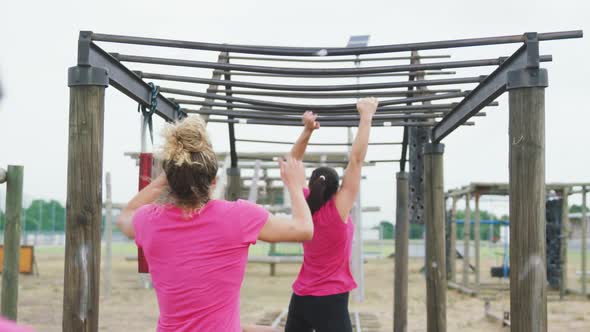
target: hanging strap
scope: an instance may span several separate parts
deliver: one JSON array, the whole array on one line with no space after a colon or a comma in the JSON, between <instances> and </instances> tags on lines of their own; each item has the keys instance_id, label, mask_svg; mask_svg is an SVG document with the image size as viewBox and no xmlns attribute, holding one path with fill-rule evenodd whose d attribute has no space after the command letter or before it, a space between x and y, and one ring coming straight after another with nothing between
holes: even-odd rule
<instances>
[{"instance_id":1,"label":"hanging strap","mask_svg":"<svg viewBox=\"0 0 590 332\"><path fill-rule=\"evenodd\" d=\"M153 145L153 124L152 117L155 112L157 108L157 97L159 93L159 86L155 85L153 82L148 83L151 88L150 103L149 110L144 106L140 103L138 106L138 112L142 112L144 124L147 124L148 130L149 128L150 138Z\"/></svg>"}]
</instances>

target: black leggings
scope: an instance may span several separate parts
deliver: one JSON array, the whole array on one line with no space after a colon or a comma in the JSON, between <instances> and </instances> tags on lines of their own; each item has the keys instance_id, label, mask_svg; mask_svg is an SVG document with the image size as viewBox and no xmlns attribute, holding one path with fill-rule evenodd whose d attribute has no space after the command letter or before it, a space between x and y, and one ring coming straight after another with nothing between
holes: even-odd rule
<instances>
[{"instance_id":1,"label":"black leggings","mask_svg":"<svg viewBox=\"0 0 590 332\"><path fill-rule=\"evenodd\" d=\"M349 292L340 294L325 296L299 296L293 293L289 306L289 310L285 330L285 332L311 332L315 330L315 332L353 332L348 309Z\"/></svg>"}]
</instances>

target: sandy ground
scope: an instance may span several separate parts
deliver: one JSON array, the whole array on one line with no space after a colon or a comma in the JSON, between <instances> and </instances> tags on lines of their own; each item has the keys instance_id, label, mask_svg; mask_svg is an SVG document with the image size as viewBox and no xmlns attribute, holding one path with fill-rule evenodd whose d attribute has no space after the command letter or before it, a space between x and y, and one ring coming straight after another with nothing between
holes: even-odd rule
<instances>
[{"instance_id":1,"label":"sandy ground","mask_svg":"<svg viewBox=\"0 0 590 332\"><path fill-rule=\"evenodd\" d=\"M135 262L124 261L125 255L114 256L113 290L110 298L101 297L100 306L100 331L154 331L158 314L156 299L152 290L143 289L135 272L136 268ZM63 276L63 253L41 253L37 256L40 276L22 276L19 303L19 321L32 326L38 331L61 331ZM242 292L242 321L250 323L257 322L267 311L279 311L287 306L290 294L290 286L298 271L298 265L282 265L277 268L278 276L270 277L268 265L249 264ZM503 310L509 310L509 300L507 291L486 291L478 298L466 296L454 291L449 291L447 313L448 331L508 331L501 328L500 323L488 321L484 314L484 298L492 298L492 310L500 315ZM379 318L383 331L392 331L393 283L393 265L392 260L369 261L366 265L366 278L367 288L366 301L361 304L351 303L351 309L376 314ZM564 301L559 301L557 296L552 292L548 305L550 331L590 331L590 301L577 297L569 297ZM409 331L426 331L425 294L425 281L419 270L422 264L422 260L411 260L409 283ZM496 262L491 261L482 263L486 267ZM575 275L576 268L572 266L570 275ZM482 282L490 282L489 278L482 276Z\"/></svg>"}]
</instances>

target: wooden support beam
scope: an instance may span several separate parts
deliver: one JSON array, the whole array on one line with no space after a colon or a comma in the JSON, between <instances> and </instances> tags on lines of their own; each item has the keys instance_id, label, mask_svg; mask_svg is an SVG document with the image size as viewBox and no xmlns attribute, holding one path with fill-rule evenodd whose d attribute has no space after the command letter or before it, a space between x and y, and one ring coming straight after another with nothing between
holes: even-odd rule
<instances>
[{"instance_id":1,"label":"wooden support beam","mask_svg":"<svg viewBox=\"0 0 590 332\"><path fill-rule=\"evenodd\" d=\"M561 265L560 288L560 299L564 299L566 295L568 286L567 278L568 278L567 268L568 264L568 249L569 229L570 231L569 222L569 204L568 200L569 194L569 188L563 188L562 193L562 201L561 232L560 261Z\"/></svg>"},{"instance_id":2,"label":"wooden support beam","mask_svg":"<svg viewBox=\"0 0 590 332\"><path fill-rule=\"evenodd\" d=\"M477 291L470 288L454 282L450 281L448 281L447 284L448 288L454 289L460 292L474 297L477 295Z\"/></svg>"},{"instance_id":3,"label":"wooden support beam","mask_svg":"<svg viewBox=\"0 0 590 332\"><path fill-rule=\"evenodd\" d=\"M463 226L463 238L464 242L463 263L463 275L462 282L463 286L468 286L469 282L470 254L470 234L471 212L470 202L471 198L471 193L467 192L465 195L466 204L465 207L465 214Z\"/></svg>"},{"instance_id":4,"label":"wooden support beam","mask_svg":"<svg viewBox=\"0 0 590 332\"><path fill-rule=\"evenodd\" d=\"M524 331L547 332L546 252L545 179L545 115L544 88L536 87L528 88L517 88L509 90L509 158L510 202L510 305L511 331Z\"/></svg>"},{"instance_id":5,"label":"wooden support beam","mask_svg":"<svg viewBox=\"0 0 590 332\"><path fill-rule=\"evenodd\" d=\"M453 282L457 282L456 263L456 257L457 227L456 221L457 219L457 200L458 200L457 196L452 196L452 204L450 226L449 228L450 232L450 246L449 253L448 257L450 261L450 278Z\"/></svg>"},{"instance_id":6,"label":"wooden support beam","mask_svg":"<svg viewBox=\"0 0 590 332\"><path fill-rule=\"evenodd\" d=\"M22 204L23 194L23 179L24 167L9 165L6 172L6 184L7 182L6 194L4 244L4 252L2 276L1 315L11 320L17 321L18 290L20 251L21 223Z\"/></svg>"},{"instance_id":7,"label":"wooden support beam","mask_svg":"<svg viewBox=\"0 0 590 332\"><path fill-rule=\"evenodd\" d=\"M480 195L477 191L474 196L475 208L475 213L473 233L474 233L474 241L475 249L474 247L475 263L475 289L479 289L480 283L480 224L481 218L479 205Z\"/></svg>"},{"instance_id":8,"label":"wooden support beam","mask_svg":"<svg viewBox=\"0 0 590 332\"><path fill-rule=\"evenodd\" d=\"M424 169L424 193L426 236L426 251L427 327L427 332L446 332L446 291L447 287L445 241L445 216L444 197L443 160L444 144L429 143L424 145L423 155Z\"/></svg>"},{"instance_id":9,"label":"wooden support beam","mask_svg":"<svg viewBox=\"0 0 590 332\"><path fill-rule=\"evenodd\" d=\"M498 322L502 324L502 327L511 326L508 312L504 312L504 315L500 315L495 313L491 311L491 305L489 301L485 301L485 314L488 319Z\"/></svg>"},{"instance_id":10,"label":"wooden support beam","mask_svg":"<svg viewBox=\"0 0 590 332\"><path fill-rule=\"evenodd\" d=\"M94 86L80 86L70 88L70 113L68 167L66 243L65 254L63 327L63 331L98 331L98 315L100 260L100 244L102 213L101 209L102 195L102 177L104 118L104 87Z\"/></svg>"},{"instance_id":11,"label":"wooden support beam","mask_svg":"<svg viewBox=\"0 0 590 332\"><path fill-rule=\"evenodd\" d=\"M111 184L111 176L110 172L106 172L106 201L104 205L105 207L105 225L104 229L105 247L105 258L103 266L103 277L104 297L108 299L111 293L112 267L112 238L113 208Z\"/></svg>"},{"instance_id":12,"label":"wooden support beam","mask_svg":"<svg viewBox=\"0 0 590 332\"><path fill-rule=\"evenodd\" d=\"M407 301L408 275L409 241L409 216L408 212L409 204L409 193L408 174L405 172L399 172L396 177L397 181L396 192L396 215L395 238L394 290L394 332L407 332L407 317L408 305Z\"/></svg>"},{"instance_id":13,"label":"wooden support beam","mask_svg":"<svg viewBox=\"0 0 590 332\"><path fill-rule=\"evenodd\" d=\"M581 269L582 277L581 275L582 291L583 295L588 295L587 288L587 279L588 275L587 270L587 249L588 227L587 211L586 213L587 205L586 198L587 194L585 185L582 189L582 214L581 227L582 231L581 246L582 255L581 260Z\"/></svg>"},{"instance_id":14,"label":"wooden support beam","mask_svg":"<svg viewBox=\"0 0 590 332\"><path fill-rule=\"evenodd\" d=\"M70 92L69 131L66 230L63 313L63 332L98 332L99 303L100 255L101 250L102 192L103 137L104 129L104 86L71 86Z\"/></svg>"}]
</instances>

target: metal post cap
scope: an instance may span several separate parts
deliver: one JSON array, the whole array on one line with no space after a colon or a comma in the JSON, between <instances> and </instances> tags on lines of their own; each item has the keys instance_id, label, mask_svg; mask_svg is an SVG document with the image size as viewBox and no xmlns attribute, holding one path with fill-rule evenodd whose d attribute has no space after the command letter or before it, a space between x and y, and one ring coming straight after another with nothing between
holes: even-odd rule
<instances>
[{"instance_id":1,"label":"metal post cap","mask_svg":"<svg viewBox=\"0 0 590 332\"><path fill-rule=\"evenodd\" d=\"M1 168L0 169L0 183L2 183L6 182L7 178L7 171L5 169Z\"/></svg>"},{"instance_id":2,"label":"metal post cap","mask_svg":"<svg viewBox=\"0 0 590 332\"><path fill-rule=\"evenodd\" d=\"M440 143L425 143L423 147L423 153L426 154L440 154L444 153L444 144Z\"/></svg>"},{"instance_id":3,"label":"metal post cap","mask_svg":"<svg viewBox=\"0 0 590 332\"><path fill-rule=\"evenodd\" d=\"M227 168L226 173L227 175L234 176L240 176L240 168Z\"/></svg>"},{"instance_id":4,"label":"metal post cap","mask_svg":"<svg viewBox=\"0 0 590 332\"><path fill-rule=\"evenodd\" d=\"M397 172L396 175L396 179L402 180L405 179L407 180L409 178L409 174L406 172Z\"/></svg>"},{"instance_id":5,"label":"metal post cap","mask_svg":"<svg viewBox=\"0 0 590 332\"><path fill-rule=\"evenodd\" d=\"M518 70L510 71L507 74L507 80L506 89L509 90L520 88L543 87L548 87L548 74L546 69L540 68L527 68Z\"/></svg>"},{"instance_id":6,"label":"metal post cap","mask_svg":"<svg viewBox=\"0 0 590 332\"><path fill-rule=\"evenodd\" d=\"M88 66L77 66L68 68L68 87L77 86L100 86L109 87L109 77L108 70L104 68Z\"/></svg>"}]
</instances>

